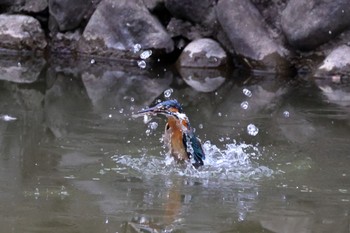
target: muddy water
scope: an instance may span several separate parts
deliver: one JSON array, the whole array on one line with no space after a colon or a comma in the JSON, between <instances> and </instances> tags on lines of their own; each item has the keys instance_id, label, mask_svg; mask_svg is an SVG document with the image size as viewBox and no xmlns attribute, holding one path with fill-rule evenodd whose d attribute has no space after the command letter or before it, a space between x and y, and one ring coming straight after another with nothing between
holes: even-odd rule
<instances>
[{"instance_id":1,"label":"muddy water","mask_svg":"<svg viewBox=\"0 0 350 233\"><path fill-rule=\"evenodd\" d=\"M350 90L347 85L335 84L319 80L287 81L289 77L250 77L250 81L243 83L232 75L223 83L224 78L212 79L218 89L212 90L197 80L185 81L167 67L161 67L156 70L141 70L136 66L92 64L86 62L87 69L82 69L77 65L70 68L52 65L38 71L32 66L13 80L11 72L1 77L0 88L0 224L1 232L349 232L350 182ZM165 99L164 91L171 89L171 98L178 98L203 144L207 155L205 166L198 170L175 164L168 158L160 140L164 126L164 118L154 118L150 121L158 123L150 127L141 120L132 118L131 113L153 103L158 99ZM254 136L246 130L251 123L259 132Z\"/></svg>"}]
</instances>

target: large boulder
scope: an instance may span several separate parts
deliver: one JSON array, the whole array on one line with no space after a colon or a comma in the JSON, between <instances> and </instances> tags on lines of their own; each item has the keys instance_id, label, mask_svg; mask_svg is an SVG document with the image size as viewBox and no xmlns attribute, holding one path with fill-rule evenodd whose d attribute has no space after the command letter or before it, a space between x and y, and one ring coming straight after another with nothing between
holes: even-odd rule
<instances>
[{"instance_id":1,"label":"large boulder","mask_svg":"<svg viewBox=\"0 0 350 233\"><path fill-rule=\"evenodd\" d=\"M250 1L242 0L222 0L218 2L216 10L218 20L230 43L236 53L246 58L259 61L269 60L269 65L273 65L279 63L280 58L285 57L288 52L281 43L274 39L270 29L255 6Z\"/></svg>"},{"instance_id":2,"label":"large boulder","mask_svg":"<svg viewBox=\"0 0 350 233\"><path fill-rule=\"evenodd\" d=\"M220 44L215 41L211 39L206 38L202 38L194 41L187 45L181 54L178 61L178 65L181 67L195 67L212 68L216 68L221 66L225 66L227 61L227 57L226 53L220 45Z\"/></svg>"},{"instance_id":3,"label":"large boulder","mask_svg":"<svg viewBox=\"0 0 350 233\"><path fill-rule=\"evenodd\" d=\"M4 80L12 82L21 83L33 83L38 79L44 68L46 63L44 58L38 58L30 56L12 56L3 54L0 58L0 80Z\"/></svg>"},{"instance_id":4,"label":"large boulder","mask_svg":"<svg viewBox=\"0 0 350 233\"><path fill-rule=\"evenodd\" d=\"M7 15L3 14L5 15L0 15L0 47L2 48L14 50L43 50L47 44L44 33L39 22L34 18L30 16L20 15Z\"/></svg>"},{"instance_id":5,"label":"large boulder","mask_svg":"<svg viewBox=\"0 0 350 233\"><path fill-rule=\"evenodd\" d=\"M215 7L217 0L194 0L190 1L186 0L165 0L165 5L171 14L178 18L188 20L192 22L201 24L213 26L213 23L216 18L214 5Z\"/></svg>"},{"instance_id":6,"label":"large boulder","mask_svg":"<svg viewBox=\"0 0 350 233\"><path fill-rule=\"evenodd\" d=\"M47 0L0 0L0 7L4 7L9 9L6 9L10 12L28 12L35 13L42 12L48 7L48 3Z\"/></svg>"},{"instance_id":7,"label":"large boulder","mask_svg":"<svg viewBox=\"0 0 350 233\"><path fill-rule=\"evenodd\" d=\"M98 6L96 10L92 16L83 33L79 49L81 53L91 54L121 56L136 56L132 51L134 48L135 44L140 44L142 49L149 49L158 50L169 52L173 51L173 41L159 21L153 16L149 12L141 0L122 0L118 1L110 0L103 0Z\"/></svg>"},{"instance_id":8,"label":"large boulder","mask_svg":"<svg viewBox=\"0 0 350 233\"><path fill-rule=\"evenodd\" d=\"M227 54L218 42L208 38L203 38L190 42L185 48L182 52L178 60L178 69L180 74L185 82L190 86L197 91L202 92L211 92L215 90L223 84L225 80L227 64Z\"/></svg>"},{"instance_id":9,"label":"large boulder","mask_svg":"<svg viewBox=\"0 0 350 233\"><path fill-rule=\"evenodd\" d=\"M284 32L290 44L296 48L304 50L311 50L328 41L350 26L350 0L294 0L289 2L282 14L281 23Z\"/></svg>"},{"instance_id":10,"label":"large boulder","mask_svg":"<svg viewBox=\"0 0 350 233\"><path fill-rule=\"evenodd\" d=\"M91 15L96 6L100 0L95 1L77 0L72 1L70 0L49 0L49 9L51 20L50 24L55 24L56 22L59 31L65 31L74 29L78 27L84 19L88 19ZM50 25L51 29L54 25Z\"/></svg>"},{"instance_id":11,"label":"large boulder","mask_svg":"<svg viewBox=\"0 0 350 233\"><path fill-rule=\"evenodd\" d=\"M332 75L337 74L346 74L350 73L350 46L345 45L341 45L333 50L325 59L321 65L318 68L316 72L315 76L320 77Z\"/></svg>"}]
</instances>

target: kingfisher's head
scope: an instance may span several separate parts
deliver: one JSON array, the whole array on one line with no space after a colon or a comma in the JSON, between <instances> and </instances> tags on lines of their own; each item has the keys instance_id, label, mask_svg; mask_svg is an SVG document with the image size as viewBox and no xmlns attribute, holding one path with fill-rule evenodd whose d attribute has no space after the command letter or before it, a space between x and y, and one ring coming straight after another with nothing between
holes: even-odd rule
<instances>
[{"instance_id":1,"label":"kingfisher's head","mask_svg":"<svg viewBox=\"0 0 350 233\"><path fill-rule=\"evenodd\" d=\"M181 105L177 100L173 99L174 100L168 100L161 102L154 106L140 111L136 114L137 116L142 115L157 115L159 114L164 115L168 117L171 117L180 118L182 114L183 116L183 110Z\"/></svg>"}]
</instances>

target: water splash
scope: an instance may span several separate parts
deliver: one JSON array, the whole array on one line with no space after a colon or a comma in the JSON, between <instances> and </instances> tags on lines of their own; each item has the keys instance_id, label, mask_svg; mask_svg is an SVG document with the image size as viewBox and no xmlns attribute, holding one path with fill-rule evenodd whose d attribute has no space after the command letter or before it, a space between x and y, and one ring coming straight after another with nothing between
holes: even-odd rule
<instances>
[{"instance_id":1,"label":"water splash","mask_svg":"<svg viewBox=\"0 0 350 233\"><path fill-rule=\"evenodd\" d=\"M197 170L190 164L177 164L172 157L168 155L163 155L166 157L152 156L146 153L138 157L127 155L116 155L112 156L113 161L115 161L117 165L116 171L121 171L124 175L126 170L132 173L136 173L141 176L151 177L157 175L175 175L195 178L206 179L244 180L259 179L265 177L270 177L273 173L273 171L267 167L258 164L256 161L262 155L258 148L252 145L242 143L238 144L234 143L226 144L224 149L220 149L209 141L208 141L203 144L203 149L206 155L205 165Z\"/></svg>"}]
</instances>

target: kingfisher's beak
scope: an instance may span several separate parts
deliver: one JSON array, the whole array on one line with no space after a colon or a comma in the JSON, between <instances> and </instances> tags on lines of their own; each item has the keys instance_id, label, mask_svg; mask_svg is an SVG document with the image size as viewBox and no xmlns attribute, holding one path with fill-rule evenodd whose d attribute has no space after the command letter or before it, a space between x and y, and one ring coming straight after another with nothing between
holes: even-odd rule
<instances>
[{"instance_id":1,"label":"kingfisher's beak","mask_svg":"<svg viewBox=\"0 0 350 233\"><path fill-rule=\"evenodd\" d=\"M134 113L133 117L138 117L146 115L149 115L154 116L160 114L167 115L171 115L173 114L169 111L163 106L156 105L156 106L139 111L135 114Z\"/></svg>"}]
</instances>

